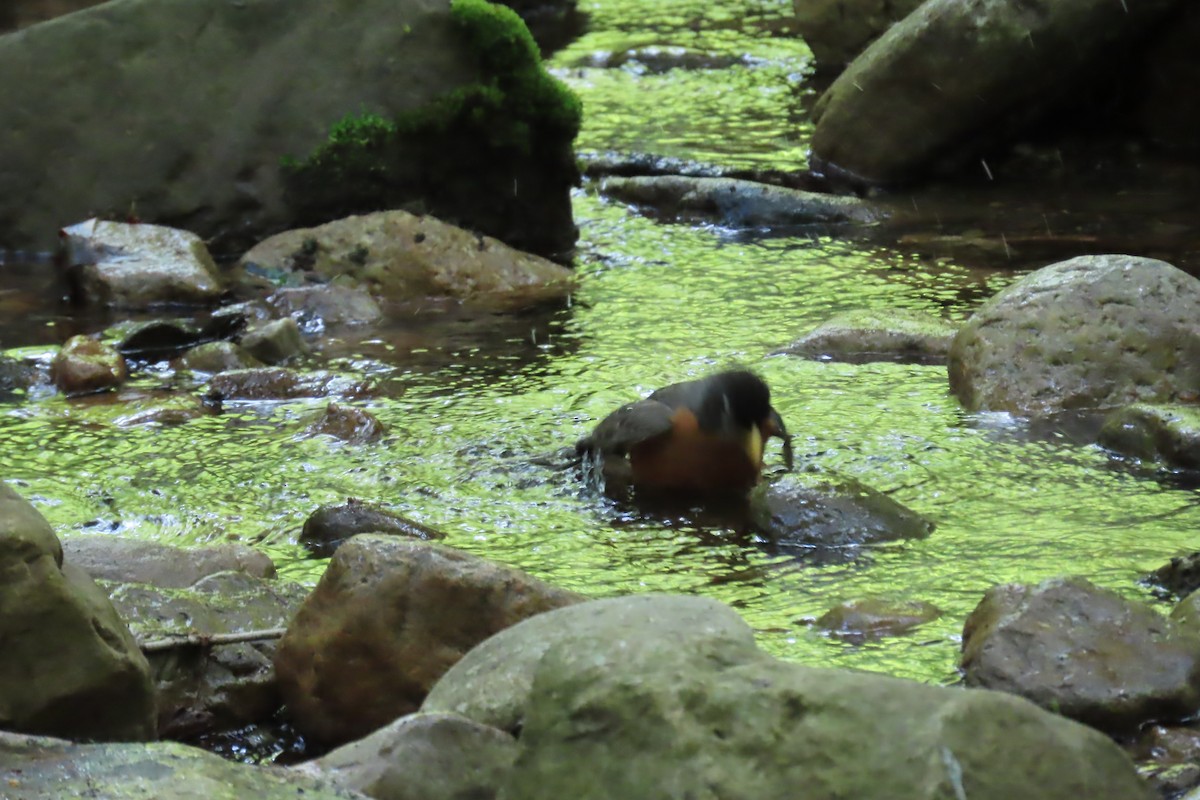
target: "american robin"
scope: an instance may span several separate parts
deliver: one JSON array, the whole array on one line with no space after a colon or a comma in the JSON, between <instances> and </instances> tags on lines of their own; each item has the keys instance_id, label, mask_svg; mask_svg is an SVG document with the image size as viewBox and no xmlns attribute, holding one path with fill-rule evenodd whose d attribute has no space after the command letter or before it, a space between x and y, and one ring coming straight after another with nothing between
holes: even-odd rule
<instances>
[{"instance_id":1,"label":"american robin","mask_svg":"<svg viewBox=\"0 0 1200 800\"><path fill-rule=\"evenodd\" d=\"M610 482L627 483L640 490L704 494L743 494L757 483L762 467L765 440L773 436L783 439L784 462L789 470L793 465L791 441L781 417L770 404L770 389L760 377L742 369L659 388L645 399L622 406L603 419L590 435L576 442L576 452L593 463Z\"/></svg>"}]
</instances>

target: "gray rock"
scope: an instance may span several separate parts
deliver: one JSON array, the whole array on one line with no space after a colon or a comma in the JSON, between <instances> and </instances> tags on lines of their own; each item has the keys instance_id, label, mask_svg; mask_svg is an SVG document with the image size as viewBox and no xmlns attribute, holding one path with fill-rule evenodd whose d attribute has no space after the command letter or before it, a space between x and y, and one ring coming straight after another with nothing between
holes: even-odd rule
<instances>
[{"instance_id":1,"label":"gray rock","mask_svg":"<svg viewBox=\"0 0 1200 800\"><path fill-rule=\"evenodd\" d=\"M810 358L861 363L875 361L889 361L926 364L945 362L956 327L929 314L901 309L877 310L864 309L837 314L778 352Z\"/></svg>"},{"instance_id":2,"label":"gray rock","mask_svg":"<svg viewBox=\"0 0 1200 800\"><path fill-rule=\"evenodd\" d=\"M156 683L159 736L177 738L232 729L269 719L281 704L273 667L276 639L266 638L255 641L202 647L191 646L155 647L146 654ZM103 582L115 607L142 644L169 642L175 637L269 631L284 628L309 592L298 584L255 577L242 572L220 572L202 579L189 589L168 589L137 583Z\"/></svg>"},{"instance_id":3,"label":"gray rock","mask_svg":"<svg viewBox=\"0 0 1200 800\"><path fill-rule=\"evenodd\" d=\"M68 395L79 395L105 391L119 387L128 377L128 369L124 358L113 346L86 336L72 336L54 356L51 365L51 377L59 390Z\"/></svg>"},{"instance_id":4,"label":"gray rock","mask_svg":"<svg viewBox=\"0 0 1200 800\"><path fill-rule=\"evenodd\" d=\"M7 485L0 482L0 639L4 644L0 651L0 729L92 739L127 740L149 739L155 737L154 698L147 661L105 595L83 571L63 563L62 552L53 531L37 511Z\"/></svg>"},{"instance_id":5,"label":"gray rock","mask_svg":"<svg viewBox=\"0 0 1200 800\"><path fill-rule=\"evenodd\" d=\"M497 635L472 653L475 695L482 713L513 718L511 710L497 715L489 695L509 698L518 684L521 728L517 757L498 794L502 800L717 797L739 800L804 797L808 800L918 800L968 797L974 800L1091 798L1109 800L1150 799L1127 756L1102 734L1043 711L1024 700L999 693L930 686L866 673L810 668L777 661L754 649L751 633L728 608L697 598L646 597L597 601L542 615ZM459 702L472 713L470 695Z\"/></svg>"},{"instance_id":6,"label":"gray rock","mask_svg":"<svg viewBox=\"0 0 1200 800\"><path fill-rule=\"evenodd\" d=\"M205 343L191 349L182 358L182 366L193 371L210 374L262 366L260 362L239 345L226 341Z\"/></svg>"},{"instance_id":7,"label":"gray rock","mask_svg":"<svg viewBox=\"0 0 1200 800\"><path fill-rule=\"evenodd\" d=\"M268 297L266 302L279 313L297 318L303 331L323 330L326 326L370 324L379 321L384 315L379 304L365 291L335 284L321 285L281 289Z\"/></svg>"},{"instance_id":8,"label":"gray rock","mask_svg":"<svg viewBox=\"0 0 1200 800\"><path fill-rule=\"evenodd\" d=\"M749 227L827 223L850 223L867 224L877 222L886 216L882 210L859 198L818 193L731 178L690 177L675 175L606 178L601 184L600 191L621 201L651 207L659 214L670 217L705 217L728 225Z\"/></svg>"},{"instance_id":9,"label":"gray rock","mask_svg":"<svg viewBox=\"0 0 1200 800\"><path fill-rule=\"evenodd\" d=\"M1200 550L1182 556L1174 557L1166 564L1145 577L1144 582L1158 587L1179 598L1185 597L1200 589Z\"/></svg>"},{"instance_id":10,"label":"gray rock","mask_svg":"<svg viewBox=\"0 0 1200 800\"><path fill-rule=\"evenodd\" d=\"M279 364L308 353L309 348L295 319L287 317L255 326L242 337L241 345L252 357L265 364L272 365Z\"/></svg>"},{"instance_id":11,"label":"gray rock","mask_svg":"<svg viewBox=\"0 0 1200 800\"><path fill-rule=\"evenodd\" d=\"M77 300L92 304L139 309L165 304L203 304L216 302L222 291L217 269L204 243L195 234L157 225L121 223L93 219L62 229L64 257ZM3 48L0 42L0 62L3 58Z\"/></svg>"},{"instance_id":12,"label":"gray rock","mask_svg":"<svg viewBox=\"0 0 1200 800\"><path fill-rule=\"evenodd\" d=\"M1200 395L1200 328L1194 313L1200 298L1200 281L1163 261L1123 255L1083 256L1045 267L1017 281L981 306L959 330L951 347L948 366L950 387L967 409L1040 414L1072 409L1109 408L1136 402L1171 402Z\"/></svg>"},{"instance_id":13,"label":"gray rock","mask_svg":"<svg viewBox=\"0 0 1200 800\"><path fill-rule=\"evenodd\" d=\"M546 259L513 249L491 237L477 235L429 216L418 216L402 211L385 211L333 221L319 227L287 231L259 243L241 258L240 266L255 265L261 270L302 271L328 281L343 275L387 300L419 300L430 297L454 298L478 304L522 305L565 295L572 287L572 271Z\"/></svg>"},{"instance_id":14,"label":"gray rock","mask_svg":"<svg viewBox=\"0 0 1200 800\"><path fill-rule=\"evenodd\" d=\"M317 587L291 623L277 653L276 670L293 722L307 735L326 742L344 742L367 733L417 709L434 683L471 648L495 633L535 614L577 602L580 596L545 584L527 575L450 548L386 536L361 535L339 547Z\"/></svg>"},{"instance_id":15,"label":"gray rock","mask_svg":"<svg viewBox=\"0 0 1200 800\"><path fill-rule=\"evenodd\" d=\"M1200 468L1200 405L1158 405L1138 403L1118 409L1106 418L1099 436L1099 443L1123 455L1149 461L1161 461L1172 467L1189 468Z\"/></svg>"},{"instance_id":16,"label":"gray rock","mask_svg":"<svg viewBox=\"0 0 1200 800\"><path fill-rule=\"evenodd\" d=\"M599 664L616 654L632 671L677 657L687 663L698 660L715 664L737 664L762 658L750 627L728 606L707 598L661 595L638 595L586 602L537 615L497 634L475 647L437 682L422 705L422 711L456 713L492 727L512 732L520 731L526 717L534 675L544 655L552 647L581 635L589 638L589 652L600 649Z\"/></svg>"},{"instance_id":17,"label":"gray rock","mask_svg":"<svg viewBox=\"0 0 1200 800\"><path fill-rule=\"evenodd\" d=\"M7 776L3 791L14 800L61 800L65 798L169 798L173 800L222 800L226 798L253 798L261 800L367 800L366 796L329 781L288 770L259 767L233 762L202 750L173 742L142 744L77 744L57 739L24 736L0 732L0 774Z\"/></svg>"},{"instance_id":18,"label":"gray rock","mask_svg":"<svg viewBox=\"0 0 1200 800\"><path fill-rule=\"evenodd\" d=\"M329 557L344 542L356 535L366 533L386 534L423 540L436 540L444 538L444 533L391 511L382 506L363 502L351 497L346 503L339 505L327 505L317 508L305 521L298 540L314 557Z\"/></svg>"},{"instance_id":19,"label":"gray rock","mask_svg":"<svg viewBox=\"0 0 1200 800\"><path fill-rule=\"evenodd\" d=\"M793 0L794 20L800 35L813 52L818 73L837 74L870 43L896 22L904 17L920 5L923 0Z\"/></svg>"},{"instance_id":20,"label":"gray rock","mask_svg":"<svg viewBox=\"0 0 1200 800\"><path fill-rule=\"evenodd\" d=\"M852 478L830 474L801 472L788 475L770 484L761 484L751 493L751 515L756 526L778 550L798 555L855 555L862 546L891 541L924 538L934 530L934 523L888 496Z\"/></svg>"},{"instance_id":21,"label":"gray rock","mask_svg":"<svg viewBox=\"0 0 1200 800\"><path fill-rule=\"evenodd\" d=\"M269 578L275 576L275 566L269 557L245 545L229 543L186 549L148 541L93 535L81 535L68 538L62 546L66 561L79 567L97 579L122 582L147 584L163 588L186 588L211 575L228 571L234 571L261 578Z\"/></svg>"},{"instance_id":22,"label":"gray rock","mask_svg":"<svg viewBox=\"0 0 1200 800\"><path fill-rule=\"evenodd\" d=\"M339 748L315 761L296 768L308 774L327 776L341 785L361 791L378 800L486 800L493 797L516 757L517 743L513 736L454 714L418 713L401 718L365 738Z\"/></svg>"},{"instance_id":23,"label":"gray rock","mask_svg":"<svg viewBox=\"0 0 1200 800\"><path fill-rule=\"evenodd\" d=\"M1180 719L1200 711L1200 636L1142 604L1129 601L1114 592L1097 588L1082 578L1048 580L1036 586L1010 584L992 587L964 625L962 666L967 684L1021 695L1050 710L1109 732L1127 732L1148 721Z\"/></svg>"},{"instance_id":24,"label":"gray rock","mask_svg":"<svg viewBox=\"0 0 1200 800\"><path fill-rule=\"evenodd\" d=\"M892 184L924 177L940 161L959 163L1017 131L1073 91L1090 73L1103 74L1099 68L1121 44L1133 41L1175 5L1177 0L1146 0L1136 3L1065 0L1034 4L1004 0L928 0L876 40L834 82L813 108L816 125L812 140L812 162L816 170L870 184Z\"/></svg>"},{"instance_id":25,"label":"gray rock","mask_svg":"<svg viewBox=\"0 0 1200 800\"><path fill-rule=\"evenodd\" d=\"M6 220L4 245L34 249L50 247L58 228L92 214L118 218L133 214L146 221L184 225L224 253L298 222L294 198L285 191L285 156L303 160L329 141L334 125L354 114L436 116L437 104L491 87L497 121L516 117L534 129L560 109L539 107L537 91L549 81L514 25L494 38L495 53L482 44L471 26L488 20L452 18L449 0L366 0L341 9L321 0L280 3L263 0L115 0L0 39L0 73L9 77L0 88L0 164L0 219ZM519 147L493 146L484 136L434 139L430 132L393 155L401 174L388 207L423 204L503 236L566 250L574 240L568 191L575 176L570 158L571 114L567 108L559 130L540 138L531 130L524 143L533 155L521 156ZM532 97L517 90L518 78L534 86ZM369 188L357 185L333 190L351 191Z\"/></svg>"}]
</instances>

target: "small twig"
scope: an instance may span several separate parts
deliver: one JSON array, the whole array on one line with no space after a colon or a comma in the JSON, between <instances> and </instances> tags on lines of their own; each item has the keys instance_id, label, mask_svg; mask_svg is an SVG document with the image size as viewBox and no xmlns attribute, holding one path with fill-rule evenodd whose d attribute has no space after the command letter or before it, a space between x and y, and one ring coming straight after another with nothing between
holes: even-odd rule
<instances>
[{"instance_id":1,"label":"small twig","mask_svg":"<svg viewBox=\"0 0 1200 800\"><path fill-rule=\"evenodd\" d=\"M220 634L205 634L197 633L168 635L162 638L143 642L138 645L145 654L184 647L206 647L255 641L280 639L285 633L287 628L270 629Z\"/></svg>"}]
</instances>

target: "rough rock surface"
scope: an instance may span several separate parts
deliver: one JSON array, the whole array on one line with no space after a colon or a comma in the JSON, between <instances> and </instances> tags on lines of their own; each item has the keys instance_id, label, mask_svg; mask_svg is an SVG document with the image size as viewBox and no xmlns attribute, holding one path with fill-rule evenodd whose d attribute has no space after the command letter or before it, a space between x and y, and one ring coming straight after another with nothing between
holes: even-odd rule
<instances>
[{"instance_id":1,"label":"rough rock surface","mask_svg":"<svg viewBox=\"0 0 1200 800\"><path fill-rule=\"evenodd\" d=\"M299 322L301 329L307 332L318 332L327 326L368 324L379 321L384 315L379 305L367 292L333 284L280 289L268 297L266 303L281 314L291 316Z\"/></svg>"},{"instance_id":2,"label":"rough rock surface","mask_svg":"<svg viewBox=\"0 0 1200 800\"><path fill-rule=\"evenodd\" d=\"M277 674L293 721L305 734L326 742L344 742L365 734L417 709L434 683L470 649L494 633L541 612L580 601L580 596L548 585L525 574L443 546L379 535L362 535L340 546L318 585L294 619L279 647L276 660Z\"/></svg>"},{"instance_id":3,"label":"rough rock surface","mask_svg":"<svg viewBox=\"0 0 1200 800\"><path fill-rule=\"evenodd\" d=\"M34 249L50 247L59 228L93 214L121 218L132 213L144 220L186 228L211 241L215 252L228 252L297 222L284 190L283 157L305 158L328 140L334 124L351 115L421 113L456 90L497 77L480 74L480 51L451 20L448 0L365 0L345 6L324 1L123 0L109 2L0 38L0 118L5 121L0 133L0 210L5 246ZM432 188L490 178L487 200L503 224L534 241L573 242L568 191L574 178L568 147L544 172L526 171L476 139L476 150L491 161L488 175L444 175ZM520 196L492 203L492 185L511 186L515 177L525 178ZM410 186L430 178L421 159L411 158ZM520 113L522 97L506 96L501 112ZM486 207L473 208L487 230Z\"/></svg>"},{"instance_id":4,"label":"rough rock surface","mask_svg":"<svg viewBox=\"0 0 1200 800\"><path fill-rule=\"evenodd\" d=\"M272 365L280 364L308 353L309 349L296 320L289 316L252 327L242 338L241 345L252 357L265 364Z\"/></svg>"},{"instance_id":5,"label":"rough rock surface","mask_svg":"<svg viewBox=\"0 0 1200 800\"><path fill-rule=\"evenodd\" d=\"M948 366L950 387L967 409L1039 414L1071 409L1108 408L1136 402L1173 402L1200 398L1200 325L1194 312L1200 302L1200 281L1163 261L1124 255L1082 256L1042 268L1016 282L982 305L959 330L951 347Z\"/></svg>"},{"instance_id":6,"label":"rough rock surface","mask_svg":"<svg viewBox=\"0 0 1200 800\"><path fill-rule=\"evenodd\" d=\"M1033 3L1008 0L929 0L882 35L839 76L814 107L813 169L871 184L894 184L923 177L940 161L958 163L1024 126L1075 90L1078 83L1124 44L1136 39L1176 4L1175 0L1146 0L1136 3L1059 0Z\"/></svg>"},{"instance_id":7,"label":"rough rock surface","mask_svg":"<svg viewBox=\"0 0 1200 800\"><path fill-rule=\"evenodd\" d=\"M287 231L263 241L241 257L240 266L256 265L258 270L308 273L326 281L345 275L379 297L391 300L419 300L430 297L447 297L482 304L513 304L530 303L564 295L572 286L572 271L543 258L518 251L491 237L477 235L429 216L420 216L401 211L384 211L337 220L314 228Z\"/></svg>"},{"instance_id":8,"label":"rough rock surface","mask_svg":"<svg viewBox=\"0 0 1200 800\"><path fill-rule=\"evenodd\" d=\"M875 361L894 361L904 363L941 363L945 361L956 330L954 326L929 314L899 309L883 310L864 309L837 314L778 352L809 358L860 363Z\"/></svg>"},{"instance_id":9,"label":"rough rock surface","mask_svg":"<svg viewBox=\"0 0 1200 800\"><path fill-rule=\"evenodd\" d=\"M111 345L86 336L78 335L70 338L56 354L51 364L51 376L59 390L68 395L81 395L118 388L128 377L128 370L124 357Z\"/></svg>"},{"instance_id":10,"label":"rough rock surface","mask_svg":"<svg viewBox=\"0 0 1200 800\"><path fill-rule=\"evenodd\" d=\"M155 701L147 661L106 596L84 572L64 563L61 547L48 523L32 506L6 484L0 483L0 643L0 729L104 740L137 740L155 737Z\"/></svg>"},{"instance_id":11,"label":"rough rock surface","mask_svg":"<svg viewBox=\"0 0 1200 800\"><path fill-rule=\"evenodd\" d=\"M494 797L496 789L516 758L517 746L515 738L509 734L454 714L419 713L404 717L366 737L337 749L315 761L302 765L296 769L309 774L327 776L342 785L361 791L378 800L484 800Z\"/></svg>"},{"instance_id":12,"label":"rough rock surface","mask_svg":"<svg viewBox=\"0 0 1200 800\"><path fill-rule=\"evenodd\" d=\"M193 233L157 225L121 223L92 219L62 230L64 257L75 298L85 303L137 309L166 304L204 304L216 302L222 291L217 268L203 241Z\"/></svg>"},{"instance_id":13,"label":"rough rock surface","mask_svg":"<svg viewBox=\"0 0 1200 800\"><path fill-rule=\"evenodd\" d=\"M260 578L269 578L275 576L275 566L269 557L245 545L229 543L186 549L153 542L98 535L81 535L68 538L62 545L65 560L87 572L94 578L111 581L148 584L164 588L186 588L209 576L222 572L234 571Z\"/></svg>"},{"instance_id":14,"label":"rough rock surface","mask_svg":"<svg viewBox=\"0 0 1200 800\"><path fill-rule=\"evenodd\" d=\"M61 740L0 732L0 775L7 776L1 792L15 800L61 800L65 798L169 798L173 800L215 800L227 798L251 798L263 800L367 800L366 796L323 779L294 772L236 763L199 749L173 742L142 744L78 744Z\"/></svg>"},{"instance_id":15,"label":"rough rock surface","mask_svg":"<svg viewBox=\"0 0 1200 800\"><path fill-rule=\"evenodd\" d=\"M1149 461L1161 461L1172 467L1200 469L1200 405L1158 405L1137 403L1115 411L1105 420L1099 436L1099 443L1123 455Z\"/></svg>"},{"instance_id":16,"label":"rough rock surface","mask_svg":"<svg viewBox=\"0 0 1200 800\"><path fill-rule=\"evenodd\" d=\"M837 74L869 44L893 24L917 8L923 0L793 0L794 19L801 36L813 52L818 73Z\"/></svg>"},{"instance_id":17,"label":"rough rock surface","mask_svg":"<svg viewBox=\"0 0 1200 800\"><path fill-rule=\"evenodd\" d=\"M799 555L831 556L837 554L851 556L865 545L907 539L925 538L934 530L934 523L888 496L851 478L828 474L794 473L769 484L761 484L751 493L751 514L756 526L779 551Z\"/></svg>"},{"instance_id":18,"label":"rough rock surface","mask_svg":"<svg viewBox=\"0 0 1200 800\"><path fill-rule=\"evenodd\" d=\"M967 684L1021 695L1050 710L1110 732L1127 732L1148 721L1179 719L1194 715L1200 707L1200 636L1149 608L1077 578L1048 580L1036 586L1009 584L992 587L964 624L962 666Z\"/></svg>"}]
</instances>

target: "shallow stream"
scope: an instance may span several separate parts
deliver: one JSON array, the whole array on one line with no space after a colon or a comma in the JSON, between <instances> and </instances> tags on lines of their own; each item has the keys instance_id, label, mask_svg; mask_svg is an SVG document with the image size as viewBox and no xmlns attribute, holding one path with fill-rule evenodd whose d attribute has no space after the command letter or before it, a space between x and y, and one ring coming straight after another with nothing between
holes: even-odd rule
<instances>
[{"instance_id":1,"label":"shallow stream","mask_svg":"<svg viewBox=\"0 0 1200 800\"><path fill-rule=\"evenodd\" d=\"M933 682L954 681L962 621L991 584L1078 573L1133 596L1146 596L1135 580L1173 555L1196 548L1200 517L1196 480L1114 460L1068 426L1032 425L1004 415L968 414L948 395L945 367L817 362L768 354L836 311L863 307L916 309L959 320L1026 268L1049 262L989 248L981 258L938 254L868 231L751 231L658 222L585 189L576 193L580 286L566 307L481 320L454 313L398 320L367 338L336 333L323 354L337 371L370 377L383 391L365 404L389 429L385 443L358 448L300 434L326 401L228 405L225 414L171 426L122 425L128 402L37 397L0 403L1 476L34 502L62 535L123 535L184 545L232 539L259 545L276 559L284 576L315 583L325 562L308 560L293 542L313 508L357 496L447 531L447 542L595 597L654 591L697 593L732 603L758 632L762 646L781 657L816 665L858 667ZM774 556L744 536L624 510L532 459L572 442L611 409L662 385L738 363L766 376L804 465L851 474L933 519L938 529L926 540L881 547L832 564ZM808 135L808 50L787 33L788 2L600 0L580 5L592 14L591 32L552 58L554 70L582 95L587 112L578 150L637 150L743 168L803 169ZM64 317L45 266L10 266L0 301L0 347L46 358L71 331L100 329L101 321ZM836 603L872 595L931 601L945 614L907 635L856 646L828 637L806 623ZM1028 204L1048 228L1070 218L1084 243L1115 227L1047 194ZM992 200L976 200L968 237L996 242L1008 217ZM1154 254L1188 260L1195 250L1162 234ZM928 195L905 205L962 209L949 195ZM151 371L132 385L149 391L171 380ZM1196 208L1195 197L1166 193L1163 206ZM1130 214L1145 213L1146 202L1129 202ZM777 443L767 463L780 463Z\"/></svg>"}]
</instances>

